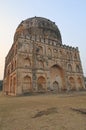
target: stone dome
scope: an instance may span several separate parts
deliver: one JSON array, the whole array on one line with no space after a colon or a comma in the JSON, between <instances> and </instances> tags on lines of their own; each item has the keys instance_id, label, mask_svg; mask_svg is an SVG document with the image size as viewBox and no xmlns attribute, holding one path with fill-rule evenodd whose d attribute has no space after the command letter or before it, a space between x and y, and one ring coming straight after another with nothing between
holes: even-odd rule
<instances>
[{"instance_id":1,"label":"stone dome","mask_svg":"<svg viewBox=\"0 0 86 130\"><path fill-rule=\"evenodd\" d=\"M31 37L32 36L36 36L40 38L46 38L58 41L58 43L62 44L62 40L60 32L56 24L50 20L42 17L33 17L28 19L27 19L21 22L19 26L17 27L14 37L14 42L18 37L23 36L27 36Z\"/></svg>"}]
</instances>

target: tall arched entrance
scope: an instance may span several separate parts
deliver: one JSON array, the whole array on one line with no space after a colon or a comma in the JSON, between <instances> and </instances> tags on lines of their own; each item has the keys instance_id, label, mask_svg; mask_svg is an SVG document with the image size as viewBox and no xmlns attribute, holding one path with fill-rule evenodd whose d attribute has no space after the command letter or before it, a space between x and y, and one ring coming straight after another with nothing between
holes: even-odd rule
<instances>
[{"instance_id":1,"label":"tall arched entrance","mask_svg":"<svg viewBox=\"0 0 86 130\"><path fill-rule=\"evenodd\" d=\"M57 90L55 91L60 91L61 89L65 89L65 78L63 69L58 65L56 64L57 65L53 65L50 69L50 81L51 87L54 91Z\"/></svg>"},{"instance_id":2,"label":"tall arched entrance","mask_svg":"<svg viewBox=\"0 0 86 130\"><path fill-rule=\"evenodd\" d=\"M43 76L39 76L41 77L38 77L37 84L38 91L45 91L46 89L46 80Z\"/></svg>"}]
</instances>

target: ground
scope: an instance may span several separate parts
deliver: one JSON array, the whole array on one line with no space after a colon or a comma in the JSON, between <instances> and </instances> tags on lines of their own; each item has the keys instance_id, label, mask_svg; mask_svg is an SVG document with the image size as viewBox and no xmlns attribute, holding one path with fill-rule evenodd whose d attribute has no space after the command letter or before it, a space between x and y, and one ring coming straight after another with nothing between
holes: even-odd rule
<instances>
[{"instance_id":1,"label":"ground","mask_svg":"<svg viewBox=\"0 0 86 130\"><path fill-rule=\"evenodd\" d=\"M86 130L86 92L82 92L76 93L78 92L74 92L69 94L68 93L64 94L46 94L29 96L13 97L7 96L3 96L1 93L0 96L0 130Z\"/></svg>"}]
</instances>

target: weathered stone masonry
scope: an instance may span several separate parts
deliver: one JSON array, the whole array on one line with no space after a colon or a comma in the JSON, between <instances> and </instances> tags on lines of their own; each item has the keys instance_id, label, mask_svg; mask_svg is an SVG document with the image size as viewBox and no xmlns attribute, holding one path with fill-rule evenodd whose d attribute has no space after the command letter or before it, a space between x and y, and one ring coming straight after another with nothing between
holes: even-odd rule
<instances>
[{"instance_id":1,"label":"weathered stone masonry","mask_svg":"<svg viewBox=\"0 0 86 130\"><path fill-rule=\"evenodd\" d=\"M62 43L61 35L59 30L55 23L45 18L39 17L33 17L22 21L16 30L14 37L14 42L5 60L4 79L4 83L3 90L5 94L12 95L19 95L24 94L30 92L46 92L50 91L58 93L58 92L63 91L80 90L85 88L83 74L79 53L79 51L77 47L76 48L64 45Z\"/></svg>"}]
</instances>

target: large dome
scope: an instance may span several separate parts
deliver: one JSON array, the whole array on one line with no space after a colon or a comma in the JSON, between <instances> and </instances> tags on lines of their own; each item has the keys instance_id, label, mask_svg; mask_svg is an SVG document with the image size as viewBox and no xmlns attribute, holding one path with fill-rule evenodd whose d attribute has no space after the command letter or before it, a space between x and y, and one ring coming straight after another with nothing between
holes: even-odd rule
<instances>
[{"instance_id":1,"label":"large dome","mask_svg":"<svg viewBox=\"0 0 86 130\"><path fill-rule=\"evenodd\" d=\"M59 30L56 24L54 23L56 22L53 22L48 19L40 17L33 17L28 19L27 19L21 22L19 26L17 28L14 36L14 40L15 40L22 35L35 36L42 38L46 38L58 41L58 43L62 44L60 43L62 43L61 35Z\"/></svg>"}]
</instances>

